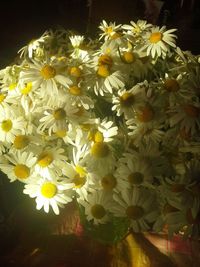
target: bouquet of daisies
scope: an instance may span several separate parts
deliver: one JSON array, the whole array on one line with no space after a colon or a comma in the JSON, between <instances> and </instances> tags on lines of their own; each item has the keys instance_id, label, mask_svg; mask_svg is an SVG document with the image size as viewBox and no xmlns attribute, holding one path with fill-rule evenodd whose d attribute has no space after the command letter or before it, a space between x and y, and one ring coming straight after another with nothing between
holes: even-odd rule
<instances>
[{"instance_id":1,"label":"bouquet of daisies","mask_svg":"<svg viewBox=\"0 0 200 267\"><path fill-rule=\"evenodd\" d=\"M36 209L59 214L60 209L74 200L79 208L81 221L92 235L107 240L116 241L131 229L135 232L151 231L156 232L167 230L170 236L180 233L186 236L199 237L200 217L200 136L200 58L176 46L175 29L167 30L165 26L160 27L149 24L145 21L141 20L126 25L118 25L104 21L99 26L99 38L92 39L61 29L47 31L38 39L31 42L20 50L18 60L0 71L0 170L5 173L10 181L24 183L23 193L36 200Z\"/></svg>"}]
</instances>

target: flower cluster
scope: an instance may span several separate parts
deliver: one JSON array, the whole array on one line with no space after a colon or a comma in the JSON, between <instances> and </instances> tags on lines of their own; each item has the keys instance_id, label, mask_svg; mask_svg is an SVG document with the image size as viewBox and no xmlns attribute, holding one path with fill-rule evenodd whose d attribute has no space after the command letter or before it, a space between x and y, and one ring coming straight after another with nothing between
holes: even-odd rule
<instances>
[{"instance_id":1,"label":"flower cluster","mask_svg":"<svg viewBox=\"0 0 200 267\"><path fill-rule=\"evenodd\" d=\"M100 34L98 39L93 40L62 29L46 31L39 39L32 41L20 50L18 61L0 71L0 170L6 174L10 182L18 181L24 184L23 192L36 200L36 209L43 209L48 213L50 208L58 215L60 208L75 200L82 210L87 221L94 227L107 224L120 217L135 232L151 231L160 232L167 228L168 234L181 233L188 236L198 237L200 224L200 97L200 61L198 56L193 55L188 51L182 51L176 44L175 29L168 30L164 27L157 27L140 20L126 25L118 25L104 21L99 26Z\"/></svg>"}]
</instances>

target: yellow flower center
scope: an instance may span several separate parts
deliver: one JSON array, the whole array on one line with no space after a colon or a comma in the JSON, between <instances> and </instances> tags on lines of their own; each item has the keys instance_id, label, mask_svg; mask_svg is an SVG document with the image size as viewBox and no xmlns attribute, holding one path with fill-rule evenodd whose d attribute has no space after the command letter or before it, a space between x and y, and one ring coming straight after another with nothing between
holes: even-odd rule
<instances>
[{"instance_id":1,"label":"yellow flower center","mask_svg":"<svg viewBox=\"0 0 200 267\"><path fill-rule=\"evenodd\" d=\"M96 131L95 135L94 136L94 142L99 143L103 142L104 140L103 132L102 134L100 131Z\"/></svg>"},{"instance_id":2,"label":"yellow flower center","mask_svg":"<svg viewBox=\"0 0 200 267\"><path fill-rule=\"evenodd\" d=\"M75 188L81 188L86 182L86 177L85 176L81 176L78 174L76 174L73 179L72 181L75 185Z\"/></svg>"},{"instance_id":3,"label":"yellow flower center","mask_svg":"<svg viewBox=\"0 0 200 267\"><path fill-rule=\"evenodd\" d=\"M47 80L55 77L56 75L56 69L53 67L49 65L45 65L40 71L40 73L43 78Z\"/></svg>"},{"instance_id":4,"label":"yellow flower center","mask_svg":"<svg viewBox=\"0 0 200 267\"><path fill-rule=\"evenodd\" d=\"M109 27L106 27L104 31L105 31L105 33L109 34L113 32L113 27L111 26L107 26Z\"/></svg>"},{"instance_id":5,"label":"yellow flower center","mask_svg":"<svg viewBox=\"0 0 200 267\"><path fill-rule=\"evenodd\" d=\"M13 144L16 149L22 149L26 147L29 143L30 141L28 137L24 135L18 135L20 136L16 136L14 140L14 143Z\"/></svg>"},{"instance_id":6,"label":"yellow flower center","mask_svg":"<svg viewBox=\"0 0 200 267\"><path fill-rule=\"evenodd\" d=\"M141 207L136 205L132 205L132 206L127 207L126 212L127 216L131 219L133 220L137 220L141 218L144 214L144 209Z\"/></svg>"},{"instance_id":7,"label":"yellow flower center","mask_svg":"<svg viewBox=\"0 0 200 267\"><path fill-rule=\"evenodd\" d=\"M82 166L76 165L75 169L77 173L81 176L86 176L87 172L86 171Z\"/></svg>"},{"instance_id":8,"label":"yellow flower center","mask_svg":"<svg viewBox=\"0 0 200 267\"><path fill-rule=\"evenodd\" d=\"M133 63L135 61L135 57L133 53L131 52L125 51L127 52L124 52L122 57L124 62L128 64Z\"/></svg>"},{"instance_id":9,"label":"yellow flower center","mask_svg":"<svg viewBox=\"0 0 200 267\"><path fill-rule=\"evenodd\" d=\"M153 32L155 33L152 33L149 39L150 42L152 43L156 43L162 40L162 33L158 32Z\"/></svg>"},{"instance_id":10,"label":"yellow flower center","mask_svg":"<svg viewBox=\"0 0 200 267\"><path fill-rule=\"evenodd\" d=\"M120 33L116 32L113 34L111 34L110 38L113 40L115 40L121 37L122 35Z\"/></svg>"},{"instance_id":11,"label":"yellow flower center","mask_svg":"<svg viewBox=\"0 0 200 267\"><path fill-rule=\"evenodd\" d=\"M1 94L0 95L0 103L2 103L6 97L5 95Z\"/></svg>"},{"instance_id":12,"label":"yellow flower center","mask_svg":"<svg viewBox=\"0 0 200 267\"><path fill-rule=\"evenodd\" d=\"M105 78L110 75L109 66L107 65L100 65L98 68L97 73L99 76Z\"/></svg>"},{"instance_id":13,"label":"yellow flower center","mask_svg":"<svg viewBox=\"0 0 200 267\"><path fill-rule=\"evenodd\" d=\"M125 107L129 107L128 108L133 105L134 101L134 95L130 93L127 92L123 94L120 98L120 102L121 106Z\"/></svg>"},{"instance_id":14,"label":"yellow flower center","mask_svg":"<svg viewBox=\"0 0 200 267\"><path fill-rule=\"evenodd\" d=\"M49 199L54 197L56 194L57 193L57 189L56 185L50 182L48 182L44 183L41 187L41 195L46 198L50 198Z\"/></svg>"},{"instance_id":15,"label":"yellow flower center","mask_svg":"<svg viewBox=\"0 0 200 267\"><path fill-rule=\"evenodd\" d=\"M55 133L57 137L62 138L64 138L67 134L67 130L65 129L60 129L62 130L57 130Z\"/></svg>"},{"instance_id":16,"label":"yellow flower center","mask_svg":"<svg viewBox=\"0 0 200 267\"><path fill-rule=\"evenodd\" d=\"M11 120L7 119L9 120L5 120L3 122L2 120L1 127L4 132L9 132L12 128L13 124Z\"/></svg>"},{"instance_id":17,"label":"yellow flower center","mask_svg":"<svg viewBox=\"0 0 200 267\"><path fill-rule=\"evenodd\" d=\"M27 83L25 87L21 89L21 93L25 95L27 95L31 92L32 88L32 83L30 82L28 83Z\"/></svg>"},{"instance_id":18,"label":"yellow flower center","mask_svg":"<svg viewBox=\"0 0 200 267\"><path fill-rule=\"evenodd\" d=\"M112 66L113 62L112 58L109 56L105 54L103 55L101 55L98 60L98 64L101 65L105 65Z\"/></svg>"},{"instance_id":19,"label":"yellow flower center","mask_svg":"<svg viewBox=\"0 0 200 267\"><path fill-rule=\"evenodd\" d=\"M14 169L15 176L20 179L27 179L30 175L30 171L29 167L25 166L27 165L21 164L19 164L15 166Z\"/></svg>"},{"instance_id":20,"label":"yellow flower center","mask_svg":"<svg viewBox=\"0 0 200 267\"><path fill-rule=\"evenodd\" d=\"M58 109L53 112L53 116L55 119L56 120L62 120L66 118L66 113L64 109L60 108Z\"/></svg>"},{"instance_id":21,"label":"yellow flower center","mask_svg":"<svg viewBox=\"0 0 200 267\"><path fill-rule=\"evenodd\" d=\"M71 67L69 73L70 71L70 75L74 77L79 78L81 77L82 73L81 69L78 67Z\"/></svg>"},{"instance_id":22,"label":"yellow flower center","mask_svg":"<svg viewBox=\"0 0 200 267\"><path fill-rule=\"evenodd\" d=\"M94 218L98 219L102 219L106 214L106 212L103 206L99 204L96 204L92 206L91 209L91 213Z\"/></svg>"},{"instance_id":23,"label":"yellow flower center","mask_svg":"<svg viewBox=\"0 0 200 267\"><path fill-rule=\"evenodd\" d=\"M138 112L137 117L140 122L142 122L146 123L152 120L154 116L154 112L151 106L147 105L140 109L140 112Z\"/></svg>"},{"instance_id":24,"label":"yellow flower center","mask_svg":"<svg viewBox=\"0 0 200 267\"><path fill-rule=\"evenodd\" d=\"M144 178L144 175L142 173L138 172L134 172L132 173L128 176L128 180L130 184L134 185L138 185L142 183Z\"/></svg>"},{"instance_id":25,"label":"yellow flower center","mask_svg":"<svg viewBox=\"0 0 200 267\"><path fill-rule=\"evenodd\" d=\"M166 81L165 79L164 85L165 89L170 92L175 92L179 90L180 89L179 82L178 84L177 80L173 79L167 79Z\"/></svg>"},{"instance_id":26,"label":"yellow flower center","mask_svg":"<svg viewBox=\"0 0 200 267\"><path fill-rule=\"evenodd\" d=\"M106 143L101 142L99 143L94 143L91 149L91 153L94 157L99 158L103 158L107 156L108 156L109 152L109 148Z\"/></svg>"},{"instance_id":27,"label":"yellow flower center","mask_svg":"<svg viewBox=\"0 0 200 267\"><path fill-rule=\"evenodd\" d=\"M75 85L76 86L71 86L69 89L69 93L73 95L78 96L82 94L82 91L80 87Z\"/></svg>"},{"instance_id":28,"label":"yellow flower center","mask_svg":"<svg viewBox=\"0 0 200 267\"><path fill-rule=\"evenodd\" d=\"M199 116L200 110L200 109L190 104L186 104L188 105L184 105L183 108L184 112L190 117L193 118L197 118Z\"/></svg>"},{"instance_id":29,"label":"yellow flower center","mask_svg":"<svg viewBox=\"0 0 200 267\"><path fill-rule=\"evenodd\" d=\"M13 83L9 85L9 90L11 91L15 89L17 85L17 83Z\"/></svg>"},{"instance_id":30,"label":"yellow flower center","mask_svg":"<svg viewBox=\"0 0 200 267\"><path fill-rule=\"evenodd\" d=\"M44 152L39 155L37 163L41 166L39 167L44 167L42 168L49 166L53 161L53 155L49 152Z\"/></svg>"},{"instance_id":31,"label":"yellow flower center","mask_svg":"<svg viewBox=\"0 0 200 267\"><path fill-rule=\"evenodd\" d=\"M116 179L112 174L108 174L104 176L101 180L101 184L104 190L109 191L110 191L114 188L116 187L117 183Z\"/></svg>"}]
</instances>

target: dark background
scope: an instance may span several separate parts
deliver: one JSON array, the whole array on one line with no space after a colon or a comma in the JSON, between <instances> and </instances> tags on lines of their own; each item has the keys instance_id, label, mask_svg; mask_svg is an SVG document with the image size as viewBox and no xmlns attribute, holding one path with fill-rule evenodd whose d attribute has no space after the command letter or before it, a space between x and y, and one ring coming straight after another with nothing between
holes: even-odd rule
<instances>
[{"instance_id":1,"label":"dark background","mask_svg":"<svg viewBox=\"0 0 200 267\"><path fill-rule=\"evenodd\" d=\"M0 13L0 67L3 67L10 63L20 48L25 45L31 40L40 36L46 30L50 28L55 28L61 26L67 29L75 30L81 34L86 34L93 35L97 32L97 28L102 19L109 21L120 23L129 23L129 20L146 19L159 25L166 24L169 28L178 27L178 45L184 50L190 50L196 54L200 54L200 0L184 0L184 4L181 8L181 0L163 0L164 4L163 8L159 13L151 5L145 6L144 1L151 3L153 0L127 0L123 1L111 0L92 0L92 8L87 5L91 1L83 0L56 0L52 1L42 0L26 0L1 0Z\"/></svg>"}]
</instances>

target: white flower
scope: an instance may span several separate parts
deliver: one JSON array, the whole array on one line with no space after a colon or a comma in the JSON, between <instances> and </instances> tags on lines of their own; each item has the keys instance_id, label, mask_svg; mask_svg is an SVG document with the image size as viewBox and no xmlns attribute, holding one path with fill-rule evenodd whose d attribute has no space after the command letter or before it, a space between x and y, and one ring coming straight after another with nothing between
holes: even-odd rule
<instances>
[{"instance_id":1,"label":"white flower","mask_svg":"<svg viewBox=\"0 0 200 267\"><path fill-rule=\"evenodd\" d=\"M161 57L165 58L170 49L170 47L176 47L175 41L176 35L172 33L176 31L176 29L171 29L166 31L166 27L164 26L163 26L160 28L157 26L151 28L151 31L146 34L145 41L148 43L144 45L144 48L147 48L147 55L151 55L154 58L158 56L158 57L162 56Z\"/></svg>"},{"instance_id":2,"label":"white flower","mask_svg":"<svg viewBox=\"0 0 200 267\"><path fill-rule=\"evenodd\" d=\"M45 179L41 177L36 177L38 178L34 181L30 183L25 185L23 192L24 194L28 194L31 198L36 198L36 205L37 203L36 209L40 210L43 206L45 212L48 214L49 210L50 205L57 216L59 213L59 208L63 208L65 204L66 204L72 201L72 195L70 190L71 186L71 184L65 184L61 182L53 181L45 180Z\"/></svg>"},{"instance_id":3,"label":"white flower","mask_svg":"<svg viewBox=\"0 0 200 267\"><path fill-rule=\"evenodd\" d=\"M25 152L18 151L15 154L14 151L13 151L3 157L6 159L0 165L1 170L8 175L9 180L12 182L16 180L19 180L20 182L27 183L32 179L32 175L34 171L34 167L37 159L36 159L35 155L31 152L28 153L24 151Z\"/></svg>"},{"instance_id":4,"label":"white flower","mask_svg":"<svg viewBox=\"0 0 200 267\"><path fill-rule=\"evenodd\" d=\"M57 145L53 147L52 146L48 146L41 148L40 147L40 151L37 156L37 160L35 168L35 171L41 175L41 176L46 178L49 179L53 179L50 177L63 174L61 169L63 165L63 162L67 160L67 156L63 153L65 152L66 153L63 148L62 148Z\"/></svg>"},{"instance_id":5,"label":"white flower","mask_svg":"<svg viewBox=\"0 0 200 267\"><path fill-rule=\"evenodd\" d=\"M26 126L27 122L25 120L23 116L18 116L18 110L16 109L13 110L6 108L2 110L0 108L0 141L6 142L10 143L14 141L15 136L19 134L24 134L26 130Z\"/></svg>"},{"instance_id":6,"label":"white flower","mask_svg":"<svg viewBox=\"0 0 200 267\"><path fill-rule=\"evenodd\" d=\"M33 59L33 63L30 63L20 74L20 78L23 83L30 83L30 81L33 85L35 89L40 87L39 93L41 98L47 95L52 96L52 97L56 94L57 96L59 88L57 87L62 86L66 87L67 85L71 84L71 80L65 75L61 72L59 71L59 67L62 67L61 62L59 66L59 62L54 62L50 60L46 62L34 61Z\"/></svg>"},{"instance_id":7,"label":"white flower","mask_svg":"<svg viewBox=\"0 0 200 267\"><path fill-rule=\"evenodd\" d=\"M99 28L104 32L100 34L100 38L98 39L100 39L104 38L105 40L114 39L118 37L118 32L121 28L121 24L117 25L116 26L115 22L113 23L109 23L109 24L104 20L103 20L100 25Z\"/></svg>"},{"instance_id":8,"label":"white flower","mask_svg":"<svg viewBox=\"0 0 200 267\"><path fill-rule=\"evenodd\" d=\"M136 36L140 36L144 31L149 29L149 28L153 25L146 22L148 21L143 20L139 20L135 23L134 21L130 21L130 25L123 25L122 28L126 30L128 34Z\"/></svg>"},{"instance_id":9,"label":"white flower","mask_svg":"<svg viewBox=\"0 0 200 267\"><path fill-rule=\"evenodd\" d=\"M114 194L113 198L118 204L118 206L113 207L112 212L113 212L115 216L128 218L130 222L130 225L135 232L146 231L150 229L150 227L149 223L151 223L155 221L158 214L158 210L157 206L155 202L155 195L149 189L145 189L134 187L130 190L122 191L121 195L117 194Z\"/></svg>"},{"instance_id":10,"label":"white flower","mask_svg":"<svg viewBox=\"0 0 200 267\"><path fill-rule=\"evenodd\" d=\"M92 221L95 224L103 224L109 221L109 211L112 209L114 202L112 198L112 195L107 192L101 191L94 191L93 193L89 194L88 195L87 200L84 200L80 199L80 203L85 209L85 214L87 218L88 221Z\"/></svg>"}]
</instances>

